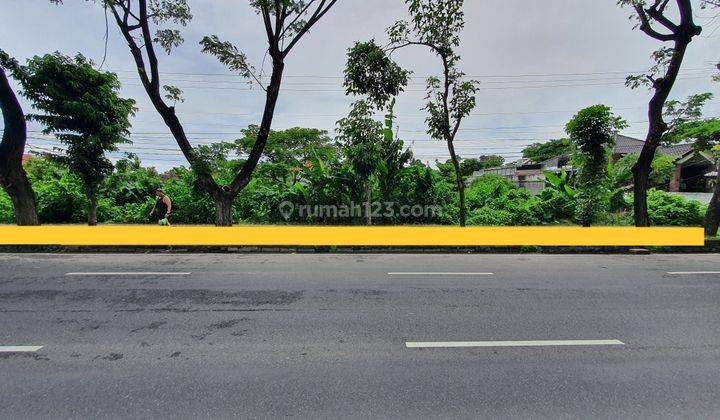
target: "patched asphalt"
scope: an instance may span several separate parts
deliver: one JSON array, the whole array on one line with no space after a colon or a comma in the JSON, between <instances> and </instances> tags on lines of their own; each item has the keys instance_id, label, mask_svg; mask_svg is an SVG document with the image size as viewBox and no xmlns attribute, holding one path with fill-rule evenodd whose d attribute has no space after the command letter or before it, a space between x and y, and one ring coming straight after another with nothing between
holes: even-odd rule
<instances>
[{"instance_id":1,"label":"patched asphalt","mask_svg":"<svg viewBox=\"0 0 720 420\"><path fill-rule=\"evenodd\" d=\"M524 418L629 417L718 417L720 413L720 275L668 275L680 271L718 271L720 255L219 255L102 255L0 254L0 346L23 345L44 346L38 353L0 353L0 418L223 418L234 417L273 418L291 416L303 418L519 417ZM619 347L528 348L406 349L407 341L596 340L617 339L627 344ZM191 276L65 276L70 272L192 272ZM387 276L391 272L492 272L494 276Z\"/></svg>"}]
</instances>

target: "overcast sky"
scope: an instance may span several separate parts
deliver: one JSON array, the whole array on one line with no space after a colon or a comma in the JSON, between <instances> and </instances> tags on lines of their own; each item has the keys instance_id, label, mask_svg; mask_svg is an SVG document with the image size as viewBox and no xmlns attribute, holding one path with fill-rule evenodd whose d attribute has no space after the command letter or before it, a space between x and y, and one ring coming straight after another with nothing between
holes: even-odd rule
<instances>
[{"instance_id":1,"label":"overcast sky","mask_svg":"<svg viewBox=\"0 0 720 420\"><path fill-rule=\"evenodd\" d=\"M607 104L631 123L625 134L644 139L648 90L631 91L623 85L626 74L649 68L651 52L660 45L634 29L627 10L617 8L615 0L468 0L460 66L466 74L483 82L476 111L464 123L456 146L463 158L494 153L515 161L526 144L563 136L565 123L582 107L600 103ZM214 57L200 53L199 41L204 35L215 34L238 45L259 68L267 48L261 21L245 0L188 0L195 18L183 32L187 42L170 56L161 56L162 83L179 86L185 93L185 103L178 105L178 112L189 136L196 144L237 138L242 128L259 123L264 101L263 92L228 72ZM341 85L346 51L355 41L375 38L385 43L385 28L407 15L403 0L340 0L335 7L287 58L285 79L273 128L277 130L297 126L334 130L335 122L346 114L353 99L345 96ZM22 61L34 55L57 51L67 54L83 53L99 64L103 60L105 26L104 13L98 4L81 0L65 0L65 6L55 7L46 0L0 0L0 47ZM137 99L139 110L133 122L134 146L126 147L141 156L144 162L162 170L185 162L139 84L127 46L111 20L107 59L103 68L118 73L123 84L123 95ZM407 49L395 55L402 65L414 71L413 84L397 100L399 134L423 161L445 160L449 157L444 144L430 140L425 131L423 105L424 76L438 73L439 60L425 49ZM714 66L719 59L720 19L713 19L709 11L697 9L695 13L705 33L692 44L673 97L681 99L692 93L717 92L718 84L711 82ZM52 147L54 141L40 139L37 126L31 126L30 145L40 148ZM708 116L720 116L720 97L705 108Z\"/></svg>"}]
</instances>

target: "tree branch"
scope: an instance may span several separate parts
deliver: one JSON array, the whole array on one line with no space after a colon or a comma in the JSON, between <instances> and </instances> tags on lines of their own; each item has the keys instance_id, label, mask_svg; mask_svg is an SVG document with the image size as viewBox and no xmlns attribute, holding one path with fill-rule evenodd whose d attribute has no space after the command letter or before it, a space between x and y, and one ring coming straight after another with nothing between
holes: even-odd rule
<instances>
[{"instance_id":1,"label":"tree branch","mask_svg":"<svg viewBox=\"0 0 720 420\"><path fill-rule=\"evenodd\" d=\"M286 56L306 33L336 4L338 0L330 0L329 4L326 0L321 0L321 2L318 6L315 12L300 31L295 35L293 39L285 49L282 53L282 57Z\"/></svg>"}]
</instances>

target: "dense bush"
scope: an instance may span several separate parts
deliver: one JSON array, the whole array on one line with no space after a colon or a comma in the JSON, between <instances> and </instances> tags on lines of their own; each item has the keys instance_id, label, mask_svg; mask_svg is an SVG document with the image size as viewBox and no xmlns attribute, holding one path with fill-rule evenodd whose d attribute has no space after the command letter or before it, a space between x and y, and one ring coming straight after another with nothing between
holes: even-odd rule
<instances>
[{"instance_id":1,"label":"dense bush","mask_svg":"<svg viewBox=\"0 0 720 420\"><path fill-rule=\"evenodd\" d=\"M359 185L352 183L352 169L329 157L325 162L318 160L298 170L297 176L283 177L264 176L277 172L278 168L268 163L261 164L254 179L239 196L234 205L233 220L238 223L271 224L363 224L362 218L344 219L301 217L296 213L287 221L279 211L281 202L287 201L296 206L307 204L315 206L360 204L363 192ZM211 198L196 184L194 173L187 168L177 168L161 177L155 170L142 167L135 156L117 162L115 171L103 185L98 206L98 220L103 223L151 223L150 212L154 204L154 190L162 186L173 201L173 222L177 224L213 224L215 211ZM487 175L477 179L467 190L468 221L470 225L520 226L521 225L572 224L576 206L575 198L561 190L549 188L534 196L497 175ZM416 224L452 225L458 222L457 196L453 184L445 180L440 171L415 162L409 166L401 169L393 190L383 199L394 203L394 217L378 217L373 223L381 225ZM47 160L31 159L26 168L37 195L39 215L43 223L83 223L86 219L86 203L80 181L60 165ZM697 202L656 190L651 190L648 199L651 224L662 226L702 226L706 207ZM602 223L612 225L631 225L631 197L629 203L623 202L623 208L604 216ZM439 212L423 217L400 216L400 206L439 206ZM0 223L14 223L11 200L0 190ZM220 168L220 173L230 172Z\"/></svg>"},{"instance_id":2,"label":"dense bush","mask_svg":"<svg viewBox=\"0 0 720 420\"><path fill-rule=\"evenodd\" d=\"M81 223L87 221L87 202L80 179L63 166L48 160L40 159L31 159L26 165L26 171L35 191L39 218L44 223Z\"/></svg>"},{"instance_id":3,"label":"dense bush","mask_svg":"<svg viewBox=\"0 0 720 420\"><path fill-rule=\"evenodd\" d=\"M533 196L526 190L515 186L502 177L495 175L487 175L477 179L468 190L468 207L470 211L470 225L526 226L548 224L571 223L575 213L576 205L575 199L566 193L555 189L545 189L538 196Z\"/></svg>"},{"instance_id":4,"label":"dense bush","mask_svg":"<svg viewBox=\"0 0 720 420\"><path fill-rule=\"evenodd\" d=\"M687 200L680 196L669 194L659 190L651 190L648 194L648 208L650 224L660 226L702 226L704 222L704 218L707 207L698 202L693 200Z\"/></svg>"},{"instance_id":5,"label":"dense bush","mask_svg":"<svg viewBox=\"0 0 720 420\"><path fill-rule=\"evenodd\" d=\"M474 226L472 225L487 226L508 226L513 225L513 214L506 210L502 210L494 209L486 206L481 208L471 210L467 225Z\"/></svg>"},{"instance_id":6,"label":"dense bush","mask_svg":"<svg viewBox=\"0 0 720 420\"><path fill-rule=\"evenodd\" d=\"M4 190L0 189L0 224L10 224L15 223L12 202L9 196L5 192Z\"/></svg>"},{"instance_id":7,"label":"dense bush","mask_svg":"<svg viewBox=\"0 0 720 420\"><path fill-rule=\"evenodd\" d=\"M544 190L536 197L535 212L543 223L549 224L554 223L570 223L574 218L576 203L574 198L564 192L549 188Z\"/></svg>"}]
</instances>

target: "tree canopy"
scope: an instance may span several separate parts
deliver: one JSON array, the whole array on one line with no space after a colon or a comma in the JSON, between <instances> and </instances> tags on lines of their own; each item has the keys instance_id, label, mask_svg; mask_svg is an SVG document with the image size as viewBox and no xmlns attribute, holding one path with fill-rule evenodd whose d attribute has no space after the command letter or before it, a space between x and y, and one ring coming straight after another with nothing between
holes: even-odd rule
<instances>
[{"instance_id":1,"label":"tree canopy","mask_svg":"<svg viewBox=\"0 0 720 420\"><path fill-rule=\"evenodd\" d=\"M60 161L81 178L86 188L91 208L99 185L106 176L112 172L112 164L104 153L117 150L117 145L129 142L130 117L135 111L135 100L122 98L118 95L120 84L116 74L95 70L93 63L80 54L72 58L57 53L31 58L26 65L17 67L15 73L23 88L22 94L31 101L38 114L29 114L27 118L42 123L44 134L54 134L66 147L51 156ZM94 224L92 207L89 223Z\"/></svg>"},{"instance_id":2,"label":"tree canopy","mask_svg":"<svg viewBox=\"0 0 720 420\"><path fill-rule=\"evenodd\" d=\"M556 139L543 143L535 143L527 147L523 151L523 157L538 163L545 161L552 158L569 154L573 152L574 146L570 139L565 138L561 139Z\"/></svg>"}]
</instances>

